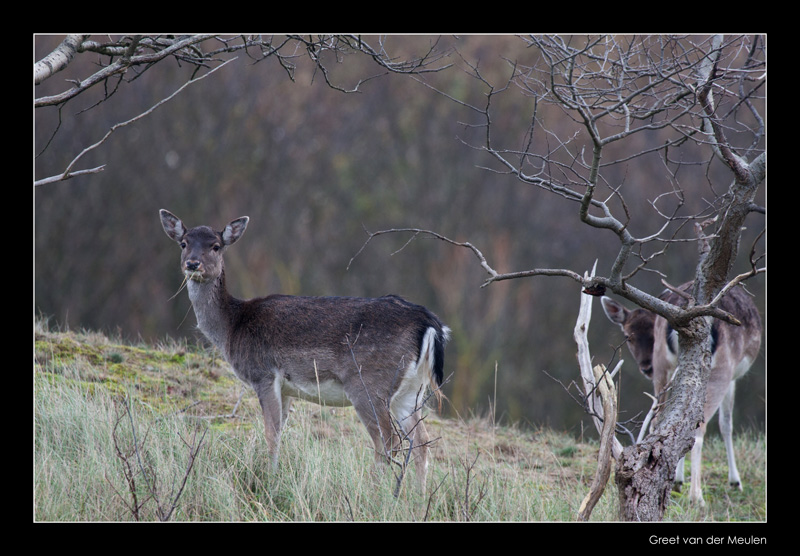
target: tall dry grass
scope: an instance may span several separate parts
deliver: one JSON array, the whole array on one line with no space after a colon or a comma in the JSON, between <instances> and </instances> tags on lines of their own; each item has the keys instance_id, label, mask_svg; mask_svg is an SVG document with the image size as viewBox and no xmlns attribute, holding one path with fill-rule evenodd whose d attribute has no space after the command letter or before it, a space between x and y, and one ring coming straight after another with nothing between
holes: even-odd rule
<instances>
[{"instance_id":1,"label":"tall dry grass","mask_svg":"<svg viewBox=\"0 0 800 556\"><path fill-rule=\"evenodd\" d=\"M209 367L220 363L212 356L184 345L128 346L98 335L43 330L38 330L34 376L34 521L157 521L173 506L170 521L272 521L529 522L574 521L595 469L596 444L549 430L532 430L514 426L496 426L491 418L441 419L431 412L425 421L434 440L426 494L417 491L413 468L402 478L399 496L393 496L399 468L375 465L368 436L351 408L326 408L303 402L295 404L283 436L277 471L268 462L262 424L254 395L248 391L235 417L218 417L220 404L232 408L241 389L237 381ZM762 521L766 519L765 442L763 433L746 433L735 437L744 490L728 489L724 448L718 436L708 437L704 449L704 488L709 506L702 511L692 507L682 493L673 496L665 519L676 521ZM599 522L616 520L616 491L612 479L591 518ZM192 448L202 439L192 463Z\"/></svg>"}]
</instances>

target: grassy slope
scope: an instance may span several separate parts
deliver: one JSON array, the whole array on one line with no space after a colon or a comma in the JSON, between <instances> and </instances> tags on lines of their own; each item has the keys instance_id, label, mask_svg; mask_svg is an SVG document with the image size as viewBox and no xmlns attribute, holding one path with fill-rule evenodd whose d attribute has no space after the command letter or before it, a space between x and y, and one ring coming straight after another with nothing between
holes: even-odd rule
<instances>
[{"instance_id":1,"label":"grassy slope","mask_svg":"<svg viewBox=\"0 0 800 556\"><path fill-rule=\"evenodd\" d=\"M400 521L573 521L594 473L597 446L554 431L495 426L487 418L443 419L432 413L426 419L434 444L427 497L414 491L410 475L398 499L391 496L392 473L374 477L368 437L350 408L334 409L296 401L282 442L279 471L275 473L266 463L258 405L252 391L247 390L235 416L230 415L243 388L218 355L195 346L169 341L159 346L129 345L96 333L57 332L38 322L35 331L34 395L35 409L34 454L35 458L34 519L38 521L113 521L134 519L133 499L139 504L138 519L155 520L159 504L168 506L188 466L188 443L195 431L206 431L204 441L171 520L249 521L253 520ZM763 435L741 435L736 438L740 471L746 484L743 492L728 490L724 449L719 437L707 438L704 456L706 511L691 508L683 494L672 497L666 519L677 521L761 521L766 519L765 442ZM615 520L616 492L612 479L592 519ZM137 485L132 491L124 476L125 463L114 448L115 437L122 453L127 451ZM158 488L145 490L142 468L158 478ZM141 465L137 463L132 432L140 446ZM121 399L127 399L132 413L126 414Z\"/></svg>"}]
</instances>

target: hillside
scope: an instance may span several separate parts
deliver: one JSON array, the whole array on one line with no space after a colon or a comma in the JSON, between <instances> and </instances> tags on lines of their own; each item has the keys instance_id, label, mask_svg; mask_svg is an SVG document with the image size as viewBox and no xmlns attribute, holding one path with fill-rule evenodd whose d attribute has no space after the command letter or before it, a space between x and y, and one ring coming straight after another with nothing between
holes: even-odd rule
<instances>
[{"instance_id":1,"label":"hillside","mask_svg":"<svg viewBox=\"0 0 800 556\"><path fill-rule=\"evenodd\" d=\"M441 419L432 411L425 421L435 442L427 495L421 496L405 479L398 498L391 496L396 477L372 474L371 443L351 408L327 408L296 401L282 443L278 472L267 466L258 402L247 388L237 406L243 387L216 353L189 343L168 340L156 346L129 344L95 332L54 331L39 321L35 326L34 399L35 438L34 517L35 521L108 521L169 519L199 521L572 521L593 477L597 444L578 441L565 433L519 426L495 426L488 416L464 416L460 419ZM715 437L706 440L706 481L708 511L692 510L682 495L675 495L667 516L668 520L765 521L765 442L762 436L738 435L739 461L746 488L741 493L725 487L726 465L721 441ZM612 480L593 516L593 520L615 520L616 493Z\"/></svg>"}]
</instances>

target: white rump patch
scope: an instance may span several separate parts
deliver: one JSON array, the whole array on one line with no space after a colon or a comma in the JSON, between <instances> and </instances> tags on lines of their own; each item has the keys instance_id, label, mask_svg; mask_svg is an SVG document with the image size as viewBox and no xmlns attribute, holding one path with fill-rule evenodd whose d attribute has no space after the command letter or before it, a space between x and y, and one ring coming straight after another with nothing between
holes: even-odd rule
<instances>
[{"instance_id":1,"label":"white rump patch","mask_svg":"<svg viewBox=\"0 0 800 556\"><path fill-rule=\"evenodd\" d=\"M408 424L407 418L421 408L428 387L432 388L436 387L432 382L432 375L435 361L434 352L437 333L435 328L429 327L424 335L421 346L419 359L409 364L398 388L390 403L390 411L404 429Z\"/></svg>"}]
</instances>

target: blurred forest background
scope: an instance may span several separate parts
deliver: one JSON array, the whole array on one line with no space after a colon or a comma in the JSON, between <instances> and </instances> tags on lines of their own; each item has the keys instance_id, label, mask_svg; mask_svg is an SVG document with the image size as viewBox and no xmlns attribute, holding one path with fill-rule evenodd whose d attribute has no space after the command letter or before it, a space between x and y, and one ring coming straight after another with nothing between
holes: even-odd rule
<instances>
[{"instance_id":1,"label":"blurred forest background","mask_svg":"<svg viewBox=\"0 0 800 556\"><path fill-rule=\"evenodd\" d=\"M375 237L347 268L372 231L404 227L424 228L476 245L499 272L544 268L567 268L583 274L597 260L599 273L606 274L618 251L617 238L580 223L577 205L488 168L497 166L482 150L469 147L481 141L475 115L458 102L433 92L422 80L461 101L482 106L488 88L470 75L465 63L478 65L484 77L499 87L507 83L513 61L534 66L537 53L516 36L439 37L438 50L451 52L439 65L449 68L417 78L389 73L361 84L356 94L332 89L301 51L293 81L274 57L258 62L244 54L209 77L191 85L149 115L121 129L83 159L80 167L106 166L102 172L34 188L34 311L59 326L100 330L134 340L156 341L167 336L201 338L185 291L173 298L180 285L179 248L164 235L157 211L166 207L189 225L209 224L219 229L235 217L248 214L251 222L243 239L226 254L228 289L242 299L271 293L370 296L396 293L432 309L454 330L446 354L448 413L461 415L495 413L500 421L595 435L590 421L562 386L579 379L572 333L580 301L580 285L564 277L532 277L480 286L487 276L470 251L432 239L417 239L395 254L410 238L410 233ZM34 112L35 179L59 174L82 149L100 140L113 125L144 112L190 79L196 68L167 59L155 65L103 101L106 91L100 85L60 107L39 108ZM658 154L607 169L606 181L626 188L632 228L639 235L656 232L661 223L649 202L671 185ZM496 99L492 134L510 148L523 148L534 101L513 87ZM765 347L759 359L737 388L736 428L765 427ZM731 174L713 164L682 168L688 213L696 212L711 194L709 182L727 188ZM650 406L642 392L653 391L625 349L621 393L621 421ZM596 299L589 337L596 362L608 363L623 340L621 330L607 321ZM348 88L383 71L367 56L354 55L329 61L330 80ZM692 278L697 260L695 243L676 244L654 265L675 285ZM87 77L100 55L81 53L66 70L36 87L36 97L66 90L68 80ZM437 37L389 36L385 43L393 55L409 58L425 54ZM750 214L735 272L748 270L747 255L755 237L766 226L763 214ZM555 106L540 106L539 116L551 130L570 135L575 123ZM34 36L36 61L63 41L63 36ZM655 273L639 273L633 285L655 294L664 289ZM765 274L747 282L765 319ZM638 139L656 144L664 138L643 135ZM765 185L758 201L765 204ZM625 145L641 151L646 145Z\"/></svg>"}]
</instances>

